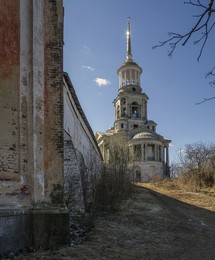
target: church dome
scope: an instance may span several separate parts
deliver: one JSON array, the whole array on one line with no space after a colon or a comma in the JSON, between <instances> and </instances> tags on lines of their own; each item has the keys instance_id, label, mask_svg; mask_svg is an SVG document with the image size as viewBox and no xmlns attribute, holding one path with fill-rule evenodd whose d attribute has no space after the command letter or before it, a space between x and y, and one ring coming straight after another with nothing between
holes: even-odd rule
<instances>
[{"instance_id":1,"label":"church dome","mask_svg":"<svg viewBox=\"0 0 215 260\"><path fill-rule=\"evenodd\" d=\"M147 132L143 132L136 134L133 138L133 139L137 139L152 138L156 138L156 137L153 133Z\"/></svg>"}]
</instances>

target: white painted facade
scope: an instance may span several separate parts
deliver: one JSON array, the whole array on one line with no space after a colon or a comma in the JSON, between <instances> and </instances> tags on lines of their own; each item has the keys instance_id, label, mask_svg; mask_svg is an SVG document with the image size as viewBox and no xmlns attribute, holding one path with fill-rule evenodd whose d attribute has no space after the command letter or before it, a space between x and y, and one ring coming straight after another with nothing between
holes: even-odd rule
<instances>
[{"instance_id":1,"label":"white painted facade","mask_svg":"<svg viewBox=\"0 0 215 260\"><path fill-rule=\"evenodd\" d=\"M84 157L87 163L90 157L94 156L100 160L101 156L95 137L91 128L82 109L78 100L71 82L67 74L64 73L64 129L73 141L74 146Z\"/></svg>"},{"instance_id":2,"label":"white painted facade","mask_svg":"<svg viewBox=\"0 0 215 260\"><path fill-rule=\"evenodd\" d=\"M64 81L64 101L63 99L64 107L64 171L65 193L65 198L68 203L67 205L73 213L85 210L88 204L92 202L92 197L94 181L99 178L102 162L102 157L93 132L81 107L71 81L67 73L64 73L63 83Z\"/></svg>"}]
</instances>

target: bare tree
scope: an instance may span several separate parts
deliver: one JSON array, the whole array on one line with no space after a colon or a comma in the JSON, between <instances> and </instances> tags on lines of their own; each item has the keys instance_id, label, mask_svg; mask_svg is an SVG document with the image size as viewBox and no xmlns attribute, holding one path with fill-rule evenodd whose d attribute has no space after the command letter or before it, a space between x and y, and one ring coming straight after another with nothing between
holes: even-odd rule
<instances>
[{"instance_id":1,"label":"bare tree","mask_svg":"<svg viewBox=\"0 0 215 260\"><path fill-rule=\"evenodd\" d=\"M106 144L106 152L108 155L106 159L106 163L104 166L103 171L97 183L96 189L94 194L95 198L95 206L98 211L102 210L108 211L117 210L120 201L126 197L131 193L132 187L130 176L128 170L129 156L128 145L126 141L126 137L122 132L117 134L110 137Z\"/></svg>"},{"instance_id":2,"label":"bare tree","mask_svg":"<svg viewBox=\"0 0 215 260\"><path fill-rule=\"evenodd\" d=\"M185 150L184 148L179 155L179 161L178 165L180 166L180 172L188 179L195 181L198 185L199 187L204 186L210 186L214 185L215 181L215 146L213 145L208 145L204 143L200 142L196 142L198 143L189 144L185 146Z\"/></svg>"},{"instance_id":3,"label":"bare tree","mask_svg":"<svg viewBox=\"0 0 215 260\"><path fill-rule=\"evenodd\" d=\"M210 35L215 27L215 22L214 15L215 11L214 0L190 0L183 3L191 5L200 10L199 14L193 16L196 18L195 23L190 30L183 34L179 33L171 32L169 34L169 38L164 41L160 41L158 45L153 46L153 50L155 48L161 47L165 45L169 45L170 49L169 54L170 57L179 45L185 46L195 35L198 38L192 43L196 44L200 44L200 48L199 53L197 59L199 61L203 53L205 47ZM213 78L210 84L215 88L215 78L214 80L215 72L215 65L210 71L206 73L206 78ZM215 98L215 96L208 98L204 98L204 100L196 104L200 104L204 102Z\"/></svg>"},{"instance_id":4,"label":"bare tree","mask_svg":"<svg viewBox=\"0 0 215 260\"><path fill-rule=\"evenodd\" d=\"M128 146L125 135L123 133L119 133L121 134L114 135L110 138L109 143L109 147L110 153L109 151L110 157L110 163L115 172L120 173L126 174L128 169L129 153Z\"/></svg>"},{"instance_id":5,"label":"bare tree","mask_svg":"<svg viewBox=\"0 0 215 260\"><path fill-rule=\"evenodd\" d=\"M180 173L180 167L178 163L176 162L174 163L172 163L170 169L170 177L171 179L175 179L178 178L178 177Z\"/></svg>"}]
</instances>

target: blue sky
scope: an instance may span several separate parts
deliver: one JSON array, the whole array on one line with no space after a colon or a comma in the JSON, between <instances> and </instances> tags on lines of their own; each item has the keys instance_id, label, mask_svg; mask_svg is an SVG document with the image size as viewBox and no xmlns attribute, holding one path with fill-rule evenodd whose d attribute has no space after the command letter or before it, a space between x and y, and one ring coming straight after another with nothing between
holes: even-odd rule
<instances>
[{"instance_id":1,"label":"blue sky","mask_svg":"<svg viewBox=\"0 0 215 260\"><path fill-rule=\"evenodd\" d=\"M200 141L208 143L215 142L215 122L214 118L215 99L200 105L194 105L205 98L214 96L215 92L204 75L214 66L214 50L213 45L215 35L211 35L199 63L197 59L200 45L192 46L193 39L187 46L177 48L172 57L168 57L168 46L153 50L152 47L160 41L168 38L168 32L177 32L182 33L191 28L195 21L193 15L198 13L199 9L183 4L184 0L159 0L155 1L147 0L64 0L65 15L64 20L64 69L70 76L83 109L94 132L99 131L104 131L113 126L114 118L114 109L112 103L118 92L118 81L117 70L125 60L126 52L126 37L127 17L131 16L131 43L133 59L143 70L141 81L143 91L149 96L148 107L148 119L153 120L158 124L157 132L167 138L172 140L172 145L170 150L171 160L175 158L178 150L182 148L187 144Z\"/></svg>"}]
</instances>

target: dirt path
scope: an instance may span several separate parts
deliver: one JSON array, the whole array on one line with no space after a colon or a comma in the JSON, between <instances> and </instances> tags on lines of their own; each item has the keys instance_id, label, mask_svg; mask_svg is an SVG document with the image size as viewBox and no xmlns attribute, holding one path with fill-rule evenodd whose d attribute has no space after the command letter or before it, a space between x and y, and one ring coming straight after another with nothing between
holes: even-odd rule
<instances>
[{"instance_id":1,"label":"dirt path","mask_svg":"<svg viewBox=\"0 0 215 260\"><path fill-rule=\"evenodd\" d=\"M123 203L121 211L107 219L99 219L96 223L95 229L90 233L85 241L81 244L59 250L55 252L38 253L24 258L27 259L66 259L89 260L121 259L130 260L163 259L167 260L171 259L190 260L206 260L215 260L215 213L210 211L186 204L145 188L136 187L135 192L131 198Z\"/></svg>"}]
</instances>

